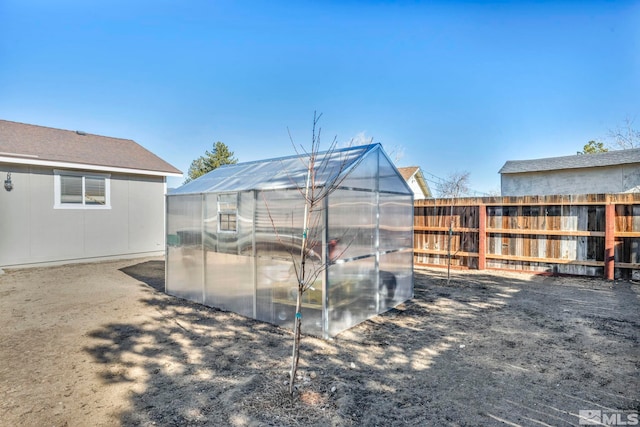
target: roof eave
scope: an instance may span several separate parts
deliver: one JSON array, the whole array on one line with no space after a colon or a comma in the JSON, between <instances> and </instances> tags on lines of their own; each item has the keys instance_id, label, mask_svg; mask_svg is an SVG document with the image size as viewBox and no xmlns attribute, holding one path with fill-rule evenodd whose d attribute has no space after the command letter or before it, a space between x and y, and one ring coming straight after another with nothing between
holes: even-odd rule
<instances>
[{"instance_id":1,"label":"roof eave","mask_svg":"<svg viewBox=\"0 0 640 427\"><path fill-rule=\"evenodd\" d=\"M0 156L0 163L17 164L38 166L47 167L68 168L94 171L120 173L125 173L141 175L172 177L182 177L183 173L164 171L159 171L130 168L76 163L70 162L55 161L27 158Z\"/></svg>"},{"instance_id":2,"label":"roof eave","mask_svg":"<svg viewBox=\"0 0 640 427\"><path fill-rule=\"evenodd\" d=\"M414 175L425 196L429 198L432 197L431 191L430 188L427 183L425 178L420 169L418 169Z\"/></svg>"},{"instance_id":3,"label":"roof eave","mask_svg":"<svg viewBox=\"0 0 640 427\"><path fill-rule=\"evenodd\" d=\"M514 170L504 170L504 166L499 172L499 174L510 174L533 173L552 172L561 171L565 171L583 169L591 169L602 168L631 165L635 164L639 164L640 162L625 162L623 163L618 163L584 166L586 165L549 168L528 169Z\"/></svg>"}]
</instances>

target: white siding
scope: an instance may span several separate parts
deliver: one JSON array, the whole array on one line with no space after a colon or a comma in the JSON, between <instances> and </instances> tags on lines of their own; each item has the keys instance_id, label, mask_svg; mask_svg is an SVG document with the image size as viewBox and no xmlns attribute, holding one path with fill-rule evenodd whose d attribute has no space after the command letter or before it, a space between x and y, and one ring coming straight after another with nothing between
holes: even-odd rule
<instances>
[{"instance_id":1,"label":"white siding","mask_svg":"<svg viewBox=\"0 0 640 427\"><path fill-rule=\"evenodd\" d=\"M414 200L422 200L426 198L424 193L422 189L417 181L413 175L408 181L409 187L410 187L414 194Z\"/></svg>"},{"instance_id":2,"label":"white siding","mask_svg":"<svg viewBox=\"0 0 640 427\"><path fill-rule=\"evenodd\" d=\"M640 164L624 165L583 169L572 169L553 171L519 173L501 174L501 190L502 196L549 195L590 194L619 193L633 191L640 192Z\"/></svg>"},{"instance_id":3,"label":"white siding","mask_svg":"<svg viewBox=\"0 0 640 427\"><path fill-rule=\"evenodd\" d=\"M111 209L54 209L54 188L53 169L29 166L0 164L0 177L3 184L7 172L11 172L14 189L9 192L0 186L0 267L20 266L44 263L74 262L100 259L161 254L164 249L164 178L117 174L111 174Z\"/></svg>"}]
</instances>

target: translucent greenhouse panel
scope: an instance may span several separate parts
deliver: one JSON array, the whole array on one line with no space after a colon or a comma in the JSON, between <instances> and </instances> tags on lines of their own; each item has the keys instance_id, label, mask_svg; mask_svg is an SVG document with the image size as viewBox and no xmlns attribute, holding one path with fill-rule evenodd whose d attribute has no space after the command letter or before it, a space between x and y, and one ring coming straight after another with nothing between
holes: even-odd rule
<instances>
[{"instance_id":1,"label":"translucent greenhouse panel","mask_svg":"<svg viewBox=\"0 0 640 427\"><path fill-rule=\"evenodd\" d=\"M377 286L378 281L375 272L375 256L365 258L354 261L331 265L328 271L328 313L328 335L333 336L377 314L378 294Z\"/></svg>"},{"instance_id":2,"label":"translucent greenhouse panel","mask_svg":"<svg viewBox=\"0 0 640 427\"><path fill-rule=\"evenodd\" d=\"M298 157L287 157L289 158L273 159L268 162L269 168L264 170L260 182L256 182L255 188L264 189L279 189L300 187L304 186L307 174L303 164Z\"/></svg>"},{"instance_id":3,"label":"translucent greenhouse panel","mask_svg":"<svg viewBox=\"0 0 640 427\"><path fill-rule=\"evenodd\" d=\"M222 193L217 195L217 203L215 207L218 218L218 247L217 251L221 253L238 254L238 193Z\"/></svg>"},{"instance_id":4,"label":"translucent greenhouse panel","mask_svg":"<svg viewBox=\"0 0 640 427\"><path fill-rule=\"evenodd\" d=\"M291 261L266 257L257 257L257 304L256 319L292 329L297 295L297 284L295 272ZM318 281L316 286L304 293L302 313L304 333L318 336L322 336L322 301L323 297L321 280Z\"/></svg>"},{"instance_id":5,"label":"translucent greenhouse panel","mask_svg":"<svg viewBox=\"0 0 640 427\"><path fill-rule=\"evenodd\" d=\"M204 303L209 306L215 307L235 312L248 317L254 318L254 292L253 277L254 261L252 257L247 256L208 252L206 260L206 290Z\"/></svg>"},{"instance_id":6,"label":"translucent greenhouse panel","mask_svg":"<svg viewBox=\"0 0 640 427\"><path fill-rule=\"evenodd\" d=\"M202 246L202 195L186 195L184 196L171 196L167 197L167 266L166 290L170 294L203 303L204 257Z\"/></svg>"},{"instance_id":7,"label":"translucent greenhouse panel","mask_svg":"<svg viewBox=\"0 0 640 427\"><path fill-rule=\"evenodd\" d=\"M380 193L379 197L380 211L379 221L380 225L380 240L379 245L382 252L409 248L413 248L413 205L411 196L385 193Z\"/></svg>"},{"instance_id":8,"label":"translucent greenhouse panel","mask_svg":"<svg viewBox=\"0 0 640 427\"><path fill-rule=\"evenodd\" d=\"M306 157L294 155L280 158L222 166L207 174L175 190L174 194L213 193L236 191L294 188L304 186L307 171L305 165ZM331 181L345 168L358 159L366 150L374 150L373 145L335 150L329 153L324 152L318 153L316 173L316 185L323 185L326 181Z\"/></svg>"},{"instance_id":9,"label":"translucent greenhouse panel","mask_svg":"<svg viewBox=\"0 0 640 427\"><path fill-rule=\"evenodd\" d=\"M290 247L296 247L295 242L301 242L299 237L302 221L301 197L299 192L292 190L280 190L259 192L257 197L255 221L257 256L282 257L288 260ZM280 242L287 242L288 249Z\"/></svg>"},{"instance_id":10,"label":"translucent greenhouse panel","mask_svg":"<svg viewBox=\"0 0 640 427\"><path fill-rule=\"evenodd\" d=\"M295 276L291 270L292 265L290 261L273 259L271 258L258 256L256 259L257 266L256 277L256 295L257 299L256 314L256 319L276 324L284 324L288 321L291 321L291 316L286 312L282 313L276 310L273 300L273 288L286 290L295 286Z\"/></svg>"},{"instance_id":11,"label":"translucent greenhouse panel","mask_svg":"<svg viewBox=\"0 0 640 427\"><path fill-rule=\"evenodd\" d=\"M231 254L243 254L249 256L253 256L253 219L254 205L253 192L243 192L241 193L227 193L207 194L206 199L206 210L205 227L207 238L212 244L209 248L217 252Z\"/></svg>"},{"instance_id":12,"label":"translucent greenhouse panel","mask_svg":"<svg viewBox=\"0 0 640 427\"><path fill-rule=\"evenodd\" d=\"M374 191L377 189L378 159L377 150L374 150L366 155L354 165L353 169L348 174L344 181L338 182L338 186L342 187L358 189L364 189Z\"/></svg>"},{"instance_id":13,"label":"translucent greenhouse panel","mask_svg":"<svg viewBox=\"0 0 640 427\"><path fill-rule=\"evenodd\" d=\"M360 158L367 150L374 151L372 144L368 146L363 146L332 150L331 152L322 152L317 154L315 172L316 170L315 180L317 186L324 186L335 182L342 173L356 163L360 161ZM308 158L304 156L292 156L278 161L282 166L282 172L273 176L275 177L268 184L272 189L277 185L283 185L290 188L295 187L303 188L307 174L306 165ZM370 185L370 181L366 181L366 185ZM261 186L262 190L268 186Z\"/></svg>"},{"instance_id":14,"label":"translucent greenhouse panel","mask_svg":"<svg viewBox=\"0 0 640 427\"><path fill-rule=\"evenodd\" d=\"M413 193L404 179L397 171L395 168L387 158L382 151L379 151L379 191L383 192L384 191L400 193L412 195Z\"/></svg>"},{"instance_id":15,"label":"translucent greenhouse panel","mask_svg":"<svg viewBox=\"0 0 640 427\"><path fill-rule=\"evenodd\" d=\"M204 218L203 222L204 226L204 247L205 251L209 251L218 252L218 225L217 202L217 193L212 193L204 196L205 209L204 210Z\"/></svg>"},{"instance_id":16,"label":"translucent greenhouse panel","mask_svg":"<svg viewBox=\"0 0 640 427\"><path fill-rule=\"evenodd\" d=\"M254 227L255 197L253 191L239 193L238 204L238 216L237 220L238 228L238 249L237 253L240 255L253 256L253 235Z\"/></svg>"},{"instance_id":17,"label":"translucent greenhouse panel","mask_svg":"<svg viewBox=\"0 0 640 427\"><path fill-rule=\"evenodd\" d=\"M256 249L257 255L290 261L292 255L299 257L302 240L302 232L304 212L303 197L298 190L280 190L274 191L258 192L255 217L256 225ZM316 210L312 215L310 222L311 226L308 233L309 244L313 247L314 251L310 261L316 263L321 262L322 254L322 238L323 232L322 211Z\"/></svg>"},{"instance_id":18,"label":"translucent greenhouse panel","mask_svg":"<svg viewBox=\"0 0 640 427\"><path fill-rule=\"evenodd\" d=\"M210 240L218 242L218 248L205 246L206 253L205 292L205 304L211 306L229 310L250 317L254 317L254 262L252 246L253 192L234 194L207 194L206 201L205 235L215 236ZM236 214L236 232L220 231L218 215L224 215L233 210Z\"/></svg>"},{"instance_id":19,"label":"translucent greenhouse panel","mask_svg":"<svg viewBox=\"0 0 640 427\"><path fill-rule=\"evenodd\" d=\"M198 193L215 192L217 188L224 187L224 183L231 177L240 173L246 169L242 166L228 165L224 165L212 171L216 173L208 173L174 190L174 194L187 193Z\"/></svg>"},{"instance_id":20,"label":"translucent greenhouse panel","mask_svg":"<svg viewBox=\"0 0 640 427\"><path fill-rule=\"evenodd\" d=\"M250 190L264 187L265 183L272 181L282 167L277 161L267 160L266 161L254 162L233 166L239 171L234 175L229 177L222 183L216 187L217 191L227 191Z\"/></svg>"},{"instance_id":21,"label":"translucent greenhouse panel","mask_svg":"<svg viewBox=\"0 0 640 427\"><path fill-rule=\"evenodd\" d=\"M413 297L413 254L412 249L407 249L402 251L389 253L380 256L380 299L379 314Z\"/></svg>"},{"instance_id":22,"label":"translucent greenhouse panel","mask_svg":"<svg viewBox=\"0 0 640 427\"><path fill-rule=\"evenodd\" d=\"M337 240L337 245L330 251L331 260L347 260L376 253L376 217L377 213L376 204L376 194L370 191L336 190L329 196L328 233L328 241Z\"/></svg>"},{"instance_id":23,"label":"translucent greenhouse panel","mask_svg":"<svg viewBox=\"0 0 640 427\"><path fill-rule=\"evenodd\" d=\"M303 198L297 189L258 192L256 207L256 224L257 282L257 319L291 328L295 311L296 276L293 266L294 259L298 262L302 237L302 229L304 209ZM304 305L302 312L305 333L322 336L322 285L320 280L316 286L305 294ZM312 225L308 237L314 247L314 251L307 261L309 269L318 268L322 265L322 236L323 232L322 211L316 211L311 220Z\"/></svg>"}]
</instances>

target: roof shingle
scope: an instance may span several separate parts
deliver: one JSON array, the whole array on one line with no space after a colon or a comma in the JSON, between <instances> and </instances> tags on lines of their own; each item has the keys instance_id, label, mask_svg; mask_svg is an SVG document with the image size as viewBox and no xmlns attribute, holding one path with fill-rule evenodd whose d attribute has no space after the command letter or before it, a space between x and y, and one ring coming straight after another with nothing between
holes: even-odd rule
<instances>
[{"instance_id":1,"label":"roof shingle","mask_svg":"<svg viewBox=\"0 0 640 427\"><path fill-rule=\"evenodd\" d=\"M411 178L416 171L418 171L419 167L415 166L411 166L409 167L401 167L397 168L400 173L405 180L406 181Z\"/></svg>"},{"instance_id":2,"label":"roof shingle","mask_svg":"<svg viewBox=\"0 0 640 427\"><path fill-rule=\"evenodd\" d=\"M511 160L506 162L498 173L504 174L532 172L571 169L600 167L624 164L636 163L640 163L640 148L611 151L603 153L585 154L568 156L526 160Z\"/></svg>"},{"instance_id":3,"label":"roof shingle","mask_svg":"<svg viewBox=\"0 0 640 427\"><path fill-rule=\"evenodd\" d=\"M168 175L181 174L179 170L138 144L134 140L108 137L76 131L72 131L2 120L0 120L0 157L69 163L81 165L89 165L163 173Z\"/></svg>"}]
</instances>

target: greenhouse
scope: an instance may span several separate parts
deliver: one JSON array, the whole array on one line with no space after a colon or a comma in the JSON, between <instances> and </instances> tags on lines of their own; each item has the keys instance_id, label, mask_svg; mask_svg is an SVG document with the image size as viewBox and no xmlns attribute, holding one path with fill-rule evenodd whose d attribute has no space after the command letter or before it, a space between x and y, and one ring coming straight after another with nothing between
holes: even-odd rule
<instances>
[{"instance_id":1,"label":"greenhouse","mask_svg":"<svg viewBox=\"0 0 640 427\"><path fill-rule=\"evenodd\" d=\"M285 327L292 327L296 310L297 284L304 236L308 248L305 271L313 276L312 286L303 294L301 315L304 333L328 338L413 297L413 194L379 143L318 153L312 168L308 167L309 155L301 155L222 166L167 194L166 293ZM314 203L309 215L310 225L304 234L303 227L306 188L310 188Z\"/></svg>"}]
</instances>

